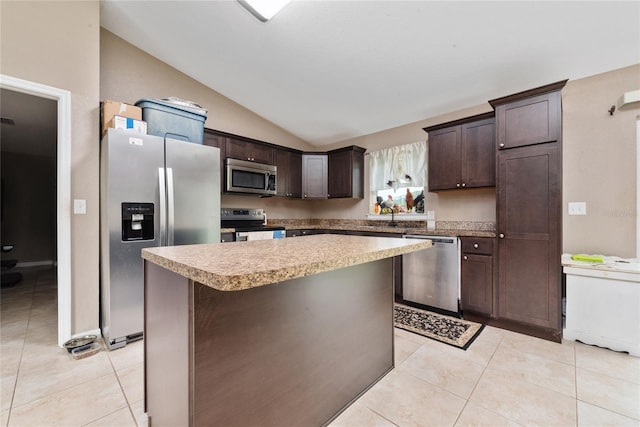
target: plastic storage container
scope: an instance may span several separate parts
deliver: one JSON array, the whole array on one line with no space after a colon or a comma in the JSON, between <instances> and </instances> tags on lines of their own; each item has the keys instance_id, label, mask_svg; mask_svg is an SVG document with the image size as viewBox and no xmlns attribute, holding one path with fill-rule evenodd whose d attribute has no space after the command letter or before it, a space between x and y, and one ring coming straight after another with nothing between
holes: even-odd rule
<instances>
[{"instance_id":1,"label":"plastic storage container","mask_svg":"<svg viewBox=\"0 0 640 427\"><path fill-rule=\"evenodd\" d=\"M203 144L204 132L204 125L207 115L207 111L194 104L189 105L188 101L175 100L141 99L134 104L142 109L142 119L147 122L147 133L153 135L186 141L199 144Z\"/></svg>"}]
</instances>

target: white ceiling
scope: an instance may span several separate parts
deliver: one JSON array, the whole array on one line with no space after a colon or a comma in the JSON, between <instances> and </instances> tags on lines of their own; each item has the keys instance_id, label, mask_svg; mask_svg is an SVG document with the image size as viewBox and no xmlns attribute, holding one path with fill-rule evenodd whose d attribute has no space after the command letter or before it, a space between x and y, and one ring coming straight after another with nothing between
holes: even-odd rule
<instances>
[{"instance_id":1,"label":"white ceiling","mask_svg":"<svg viewBox=\"0 0 640 427\"><path fill-rule=\"evenodd\" d=\"M496 2L474 1L311 1L295 0L270 21L263 24L236 1L137 1L101 0L101 23L103 27L200 82L314 145L322 145L413 122L563 79L576 79L635 64L640 62L640 1L500 1Z\"/></svg>"},{"instance_id":2,"label":"white ceiling","mask_svg":"<svg viewBox=\"0 0 640 427\"><path fill-rule=\"evenodd\" d=\"M560 80L581 78L640 62L640 1L499 2L373 1L293 1L269 22L262 23L236 1L138 1L102 0L101 26L229 98L314 145L322 145L417 121Z\"/></svg>"}]
</instances>

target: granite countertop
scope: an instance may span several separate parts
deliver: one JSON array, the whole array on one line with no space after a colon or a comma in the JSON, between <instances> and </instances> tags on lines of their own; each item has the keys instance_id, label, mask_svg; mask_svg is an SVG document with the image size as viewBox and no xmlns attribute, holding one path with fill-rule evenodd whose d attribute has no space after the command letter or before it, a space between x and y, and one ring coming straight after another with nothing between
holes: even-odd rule
<instances>
[{"instance_id":1,"label":"granite countertop","mask_svg":"<svg viewBox=\"0 0 640 427\"><path fill-rule=\"evenodd\" d=\"M371 221L367 220L301 220L274 219L268 222L268 226L281 226L288 230L324 230L374 232L394 234L410 234L467 237L481 237L496 238L495 223L466 221L438 221L435 230L427 230L425 221L398 221L398 227L389 227L388 221L380 220ZM235 228L222 228L220 233L229 232L235 232Z\"/></svg>"},{"instance_id":2,"label":"granite countertop","mask_svg":"<svg viewBox=\"0 0 640 427\"><path fill-rule=\"evenodd\" d=\"M287 230L313 229L328 230L375 232L397 234L430 235L446 236L469 237L487 237L492 238L496 237L496 232L492 230L462 229L455 228L428 230L424 227L417 227L403 226L391 227L385 224L375 225L353 225L349 224L311 225L304 225L280 224L275 222L268 224L276 226L282 225Z\"/></svg>"},{"instance_id":3,"label":"granite countertop","mask_svg":"<svg viewBox=\"0 0 640 427\"><path fill-rule=\"evenodd\" d=\"M286 230L323 230L376 232L392 234L436 235L441 236L474 237L481 237L496 238L496 231L460 229L444 229L428 230L424 228L410 227L371 226L349 225L332 225L328 226L310 225L288 225L284 226ZM222 228L220 233L231 232L235 232L235 228ZM274 223L268 225L278 226L282 224Z\"/></svg>"},{"instance_id":4,"label":"granite countertop","mask_svg":"<svg viewBox=\"0 0 640 427\"><path fill-rule=\"evenodd\" d=\"M561 257L561 262L564 267L580 268L584 269L604 271L640 274L640 260L636 259L626 259L615 256L602 256L604 262L600 263L596 263L573 260L571 254L564 253Z\"/></svg>"},{"instance_id":5,"label":"granite countertop","mask_svg":"<svg viewBox=\"0 0 640 427\"><path fill-rule=\"evenodd\" d=\"M351 236L326 234L309 236L303 239L280 239L149 248L142 249L142 257L147 260L182 276L221 291L240 291L292 279L374 261L428 248L432 245L430 240L410 240L398 238Z\"/></svg>"}]
</instances>

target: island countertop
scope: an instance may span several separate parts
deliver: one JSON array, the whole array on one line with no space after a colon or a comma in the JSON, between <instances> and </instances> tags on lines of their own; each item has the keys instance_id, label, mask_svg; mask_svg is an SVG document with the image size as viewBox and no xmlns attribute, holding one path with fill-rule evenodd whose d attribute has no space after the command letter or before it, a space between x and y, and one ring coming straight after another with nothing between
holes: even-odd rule
<instances>
[{"instance_id":1,"label":"island countertop","mask_svg":"<svg viewBox=\"0 0 640 427\"><path fill-rule=\"evenodd\" d=\"M220 243L149 248L141 250L143 258L168 270L217 290L224 291L239 291L360 264L400 255L431 247L431 240L424 240L378 237L350 236L326 234L310 236L300 239L291 238L242 242Z\"/></svg>"}]
</instances>

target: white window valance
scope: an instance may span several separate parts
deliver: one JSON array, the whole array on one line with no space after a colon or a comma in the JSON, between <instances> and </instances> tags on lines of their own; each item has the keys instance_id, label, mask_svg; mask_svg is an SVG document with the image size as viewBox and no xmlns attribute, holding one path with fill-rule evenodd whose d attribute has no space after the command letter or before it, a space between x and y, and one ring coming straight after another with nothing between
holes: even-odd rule
<instances>
[{"instance_id":1,"label":"white window valance","mask_svg":"<svg viewBox=\"0 0 640 427\"><path fill-rule=\"evenodd\" d=\"M418 187L425 186L426 180L426 141L422 141L413 143L370 152L370 191L376 191L386 189L392 187L396 189L399 187Z\"/></svg>"}]
</instances>

